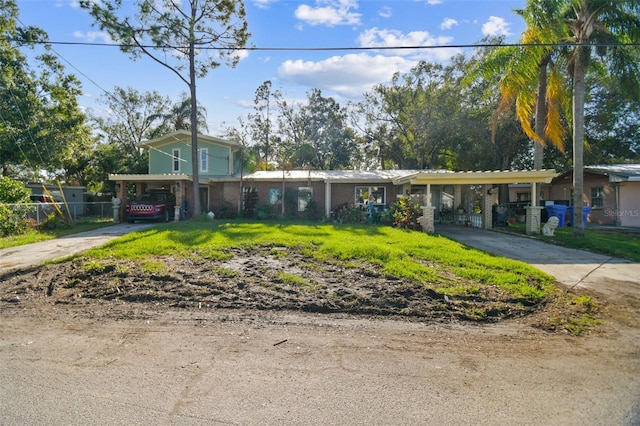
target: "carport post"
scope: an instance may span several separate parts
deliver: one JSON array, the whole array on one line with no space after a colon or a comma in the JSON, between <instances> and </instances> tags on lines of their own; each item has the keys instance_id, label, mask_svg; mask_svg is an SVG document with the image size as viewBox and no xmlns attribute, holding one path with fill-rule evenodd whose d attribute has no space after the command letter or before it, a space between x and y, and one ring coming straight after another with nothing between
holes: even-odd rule
<instances>
[{"instance_id":1,"label":"carport post","mask_svg":"<svg viewBox=\"0 0 640 426\"><path fill-rule=\"evenodd\" d=\"M492 185L486 183L483 187L483 196L484 204L482 209L483 219L483 229L493 229L493 222L492 218L493 210L493 199L492 194L493 192Z\"/></svg>"},{"instance_id":2,"label":"carport post","mask_svg":"<svg viewBox=\"0 0 640 426\"><path fill-rule=\"evenodd\" d=\"M538 186L536 182L531 182L531 206L525 207L526 215L526 235L540 234L541 223L541 211L543 208L542 206L538 206L538 193L537 186Z\"/></svg>"}]
</instances>

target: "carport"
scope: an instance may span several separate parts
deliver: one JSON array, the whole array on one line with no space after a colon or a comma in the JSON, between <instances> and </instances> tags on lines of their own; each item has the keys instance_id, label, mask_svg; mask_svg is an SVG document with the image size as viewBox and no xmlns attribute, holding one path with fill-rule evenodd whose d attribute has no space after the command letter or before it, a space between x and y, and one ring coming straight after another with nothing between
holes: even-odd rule
<instances>
[{"instance_id":1,"label":"carport","mask_svg":"<svg viewBox=\"0 0 640 426\"><path fill-rule=\"evenodd\" d=\"M135 185L135 195L137 196L150 189L165 189L170 191L176 195L176 209L175 220L179 220L181 213L178 209L186 202L190 205L192 204L191 185L192 180L190 175L183 174L109 174L109 180L116 182L116 193L120 203L119 218L121 222L124 218L124 210L128 200L127 189L127 185Z\"/></svg>"},{"instance_id":2,"label":"carport","mask_svg":"<svg viewBox=\"0 0 640 426\"><path fill-rule=\"evenodd\" d=\"M433 232L435 228L435 211L436 207L431 200L431 185L452 185L454 189L454 204L458 205L461 201L462 185L481 185L483 197L482 216L482 228L487 229L493 228L493 199L492 195L494 186L504 184L530 184L532 205L526 207L526 234L539 234L541 225L541 212L543 207L538 205L539 185L548 183L559 174L554 170L543 170L517 171L482 171L456 172L439 170L435 171L419 171L395 179L394 184L408 187L420 185L426 186L426 194L424 198L422 227L426 232Z\"/></svg>"}]
</instances>

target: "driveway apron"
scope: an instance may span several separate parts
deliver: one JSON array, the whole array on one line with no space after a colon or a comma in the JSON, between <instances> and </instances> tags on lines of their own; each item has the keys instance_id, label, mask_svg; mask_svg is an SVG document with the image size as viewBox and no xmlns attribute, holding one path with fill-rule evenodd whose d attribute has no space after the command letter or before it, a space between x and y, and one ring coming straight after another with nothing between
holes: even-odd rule
<instances>
[{"instance_id":1,"label":"driveway apron","mask_svg":"<svg viewBox=\"0 0 640 426\"><path fill-rule=\"evenodd\" d=\"M547 243L530 237L510 234L504 232L457 226L439 226L437 231L440 235L491 254L522 261L531 265L555 277L558 282L570 288L582 288L599 292L606 295L620 297L629 296L640 298L640 263L581 250L566 248Z\"/></svg>"}]
</instances>

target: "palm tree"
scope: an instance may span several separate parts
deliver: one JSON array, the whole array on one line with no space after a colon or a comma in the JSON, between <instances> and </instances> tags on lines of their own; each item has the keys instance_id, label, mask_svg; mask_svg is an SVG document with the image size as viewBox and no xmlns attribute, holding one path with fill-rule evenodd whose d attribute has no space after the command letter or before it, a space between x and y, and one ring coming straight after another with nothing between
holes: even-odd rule
<instances>
[{"instance_id":1,"label":"palm tree","mask_svg":"<svg viewBox=\"0 0 640 426\"><path fill-rule=\"evenodd\" d=\"M534 156L533 169L543 168L543 151L548 142L563 152L566 133L566 129L562 122L562 100L567 92L565 78L556 65L556 61L559 51L554 45L558 38L558 17L563 0L529 0L525 9L515 9L516 13L523 17L527 26L520 38L518 46L506 46L497 48L482 61L480 72L486 77L500 75L499 89L502 97L496 115L494 126L499 122L498 118L515 105L516 115L524 132L534 142ZM530 124L533 117L535 121L535 128Z\"/></svg>"},{"instance_id":2,"label":"palm tree","mask_svg":"<svg viewBox=\"0 0 640 426\"><path fill-rule=\"evenodd\" d=\"M566 41L572 44L569 50L569 70L573 79L573 100L572 104L573 128L573 174L574 236L584 236L583 210L584 205L583 196L583 155L585 138L584 130L585 76L589 67L593 62L598 61L613 74L618 76L625 87L627 93L637 99L640 95L640 66L634 59L637 55L632 44L640 40L640 0L617 1L613 0L566 0L561 17L566 29ZM592 55L594 46L596 47L597 57Z\"/></svg>"},{"instance_id":3,"label":"palm tree","mask_svg":"<svg viewBox=\"0 0 640 426\"><path fill-rule=\"evenodd\" d=\"M518 76L514 80L514 73L507 74L501 82L500 88L504 99L516 98L516 114L526 135L534 141L534 169L543 169L543 151L548 141L561 151L564 151L565 128L561 121L561 101L566 91L563 76L555 65L554 56L558 56L553 44L557 27L555 23L561 1L556 0L529 0L525 9L515 10L525 21L527 26L520 40L524 47L518 48L518 54L513 57L515 67L511 70L516 72ZM522 75L528 76L524 81L530 89L522 91L519 82ZM531 128L530 121L534 104L535 106L535 129ZM533 84L537 84L534 97ZM533 74L528 70L537 70ZM528 71L523 70L523 65Z\"/></svg>"}]
</instances>

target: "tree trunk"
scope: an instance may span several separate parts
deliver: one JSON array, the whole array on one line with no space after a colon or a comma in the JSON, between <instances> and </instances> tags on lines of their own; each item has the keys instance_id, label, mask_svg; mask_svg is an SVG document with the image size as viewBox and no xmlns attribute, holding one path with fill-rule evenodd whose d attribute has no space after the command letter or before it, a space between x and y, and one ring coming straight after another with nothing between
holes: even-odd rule
<instances>
[{"instance_id":1,"label":"tree trunk","mask_svg":"<svg viewBox=\"0 0 640 426\"><path fill-rule=\"evenodd\" d=\"M583 174L584 166L583 161L584 139L584 115L585 83L584 78L585 74L585 70L579 59L577 59L574 68L573 91L573 192L573 205L574 209L573 218L573 232L574 236L584 236L583 209L584 204L583 199Z\"/></svg>"},{"instance_id":2,"label":"tree trunk","mask_svg":"<svg viewBox=\"0 0 640 426\"><path fill-rule=\"evenodd\" d=\"M190 84L189 84L191 100L191 111L190 115L191 127L191 140L192 174L193 201L191 218L195 218L200 214L201 210L199 183L199 169L198 146L198 132L197 109L196 86L195 59L195 44L191 40L189 50L189 66Z\"/></svg>"}]
</instances>

